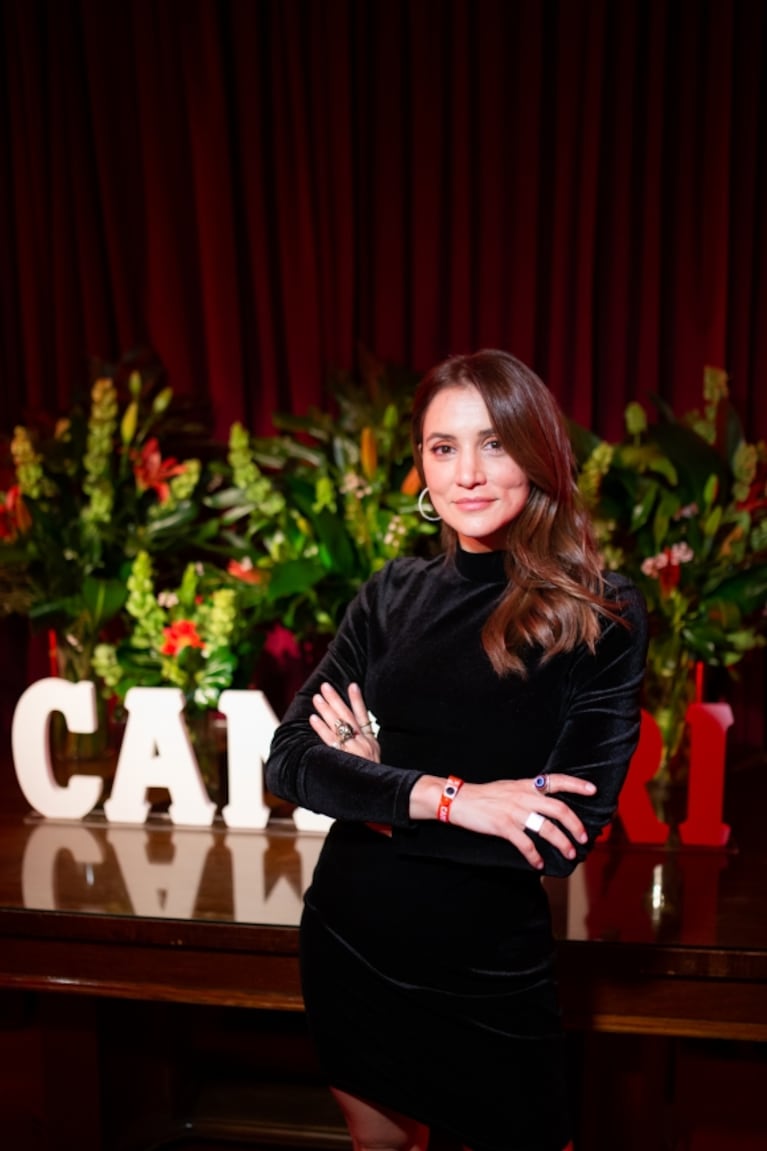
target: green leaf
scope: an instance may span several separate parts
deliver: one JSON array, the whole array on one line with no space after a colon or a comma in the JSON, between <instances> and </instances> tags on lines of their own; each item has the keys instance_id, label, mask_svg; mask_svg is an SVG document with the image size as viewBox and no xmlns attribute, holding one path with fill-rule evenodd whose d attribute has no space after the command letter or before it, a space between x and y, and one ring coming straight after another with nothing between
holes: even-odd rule
<instances>
[{"instance_id":1,"label":"green leaf","mask_svg":"<svg viewBox=\"0 0 767 1151\"><path fill-rule=\"evenodd\" d=\"M82 598L93 622L94 629L98 630L106 622L115 617L124 605L127 599L127 588L122 581L111 579L99 579L89 575L83 582L82 589Z\"/></svg>"},{"instance_id":2,"label":"green leaf","mask_svg":"<svg viewBox=\"0 0 767 1151\"><path fill-rule=\"evenodd\" d=\"M326 509L316 512L314 508L315 491L313 485L295 485L293 492L293 498L296 505L312 526L318 541L326 570L331 570L344 576L351 576L356 572L358 565L357 555L350 539L343 519Z\"/></svg>"},{"instance_id":3,"label":"green leaf","mask_svg":"<svg viewBox=\"0 0 767 1151\"><path fill-rule=\"evenodd\" d=\"M720 486L719 480L716 474L712 474L708 478L704 487L703 496L703 508L710 508L717 496Z\"/></svg>"},{"instance_id":4,"label":"green leaf","mask_svg":"<svg viewBox=\"0 0 767 1151\"><path fill-rule=\"evenodd\" d=\"M757 612L763 611L767 602L767 564L762 564L738 573L720 583L715 591L717 599L738 604L743 615L749 616Z\"/></svg>"},{"instance_id":5,"label":"green leaf","mask_svg":"<svg viewBox=\"0 0 767 1151\"><path fill-rule=\"evenodd\" d=\"M631 531L635 532L646 523L651 513L656 501L658 493L658 485L651 482L646 485L639 495L639 499L632 505L630 522L629 527Z\"/></svg>"},{"instance_id":6,"label":"green leaf","mask_svg":"<svg viewBox=\"0 0 767 1151\"><path fill-rule=\"evenodd\" d=\"M187 499L176 504L170 511L159 514L148 522L146 528L147 536L151 538L158 535L175 531L186 526L194 520L197 514L195 506Z\"/></svg>"},{"instance_id":7,"label":"green leaf","mask_svg":"<svg viewBox=\"0 0 767 1151\"><path fill-rule=\"evenodd\" d=\"M272 569L267 587L267 599L271 602L275 602L284 598L303 594L309 589L321 581L327 574L325 567L316 560L295 560L286 562Z\"/></svg>"},{"instance_id":8,"label":"green leaf","mask_svg":"<svg viewBox=\"0 0 767 1151\"><path fill-rule=\"evenodd\" d=\"M594 450L602 441L601 437L588 428L584 427L566 416L566 422L568 433L576 459L581 464L591 455Z\"/></svg>"},{"instance_id":9,"label":"green leaf","mask_svg":"<svg viewBox=\"0 0 767 1151\"><path fill-rule=\"evenodd\" d=\"M301 432L309 435L323 442L327 442L332 437L334 426L334 421L330 415L311 408L306 416L302 417L284 413L275 413L272 417L272 422L277 429L294 433Z\"/></svg>"},{"instance_id":10,"label":"green leaf","mask_svg":"<svg viewBox=\"0 0 767 1151\"><path fill-rule=\"evenodd\" d=\"M684 424L670 420L663 420L650 429L649 436L674 463L677 471L680 496L683 505L693 502L703 505L703 495L710 476L716 476L720 484L720 491L725 491L728 479L728 465L717 450Z\"/></svg>"},{"instance_id":11,"label":"green leaf","mask_svg":"<svg viewBox=\"0 0 767 1151\"><path fill-rule=\"evenodd\" d=\"M203 502L205 506L213 510L242 509L238 514L246 515L254 508L252 501L243 500L243 494L242 489L235 487L220 489L204 498Z\"/></svg>"},{"instance_id":12,"label":"green leaf","mask_svg":"<svg viewBox=\"0 0 767 1151\"><path fill-rule=\"evenodd\" d=\"M721 505L716 505L704 519L702 525L705 536L710 538L716 535L721 523L722 519L723 510Z\"/></svg>"}]
</instances>

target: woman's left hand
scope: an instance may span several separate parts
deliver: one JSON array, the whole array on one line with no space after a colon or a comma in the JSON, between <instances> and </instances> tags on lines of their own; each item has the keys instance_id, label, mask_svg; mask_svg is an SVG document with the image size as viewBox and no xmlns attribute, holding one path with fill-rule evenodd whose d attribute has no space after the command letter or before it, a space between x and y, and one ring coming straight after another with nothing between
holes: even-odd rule
<instances>
[{"instance_id":1,"label":"woman's left hand","mask_svg":"<svg viewBox=\"0 0 767 1151\"><path fill-rule=\"evenodd\" d=\"M380 763L380 746L373 733L373 725L358 684L350 684L348 691L349 699L348 703L332 685L323 682L318 693L313 696L313 702L316 712L310 716L309 723L315 732L326 745Z\"/></svg>"}]
</instances>

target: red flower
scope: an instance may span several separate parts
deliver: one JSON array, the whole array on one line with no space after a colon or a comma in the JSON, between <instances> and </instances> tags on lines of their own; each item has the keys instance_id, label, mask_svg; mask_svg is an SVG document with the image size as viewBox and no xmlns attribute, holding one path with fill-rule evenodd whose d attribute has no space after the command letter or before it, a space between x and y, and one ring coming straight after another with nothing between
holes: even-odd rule
<instances>
[{"instance_id":1,"label":"red flower","mask_svg":"<svg viewBox=\"0 0 767 1151\"><path fill-rule=\"evenodd\" d=\"M679 584L681 573L681 565L670 558L668 563L659 570L658 577L662 596L668 596L673 589ZM670 557L670 549L665 549L665 551Z\"/></svg>"},{"instance_id":2,"label":"red flower","mask_svg":"<svg viewBox=\"0 0 767 1151\"><path fill-rule=\"evenodd\" d=\"M131 457L134 462L134 474L138 487L142 491L152 488L157 494L160 503L166 502L170 494L168 480L174 476L182 474L186 471L186 465L179 463L174 457L163 461L160 453L158 440L152 436L140 450L131 452Z\"/></svg>"},{"instance_id":3,"label":"red flower","mask_svg":"<svg viewBox=\"0 0 767 1151\"><path fill-rule=\"evenodd\" d=\"M11 541L15 540L19 534L27 531L31 525L31 517L21 495L19 485L13 485L0 499L0 539Z\"/></svg>"},{"instance_id":4,"label":"red flower","mask_svg":"<svg viewBox=\"0 0 767 1151\"><path fill-rule=\"evenodd\" d=\"M193 621L181 619L162 629L165 640L160 650L161 655L175 656L186 647L192 647L200 649L204 649L204 644Z\"/></svg>"}]
</instances>

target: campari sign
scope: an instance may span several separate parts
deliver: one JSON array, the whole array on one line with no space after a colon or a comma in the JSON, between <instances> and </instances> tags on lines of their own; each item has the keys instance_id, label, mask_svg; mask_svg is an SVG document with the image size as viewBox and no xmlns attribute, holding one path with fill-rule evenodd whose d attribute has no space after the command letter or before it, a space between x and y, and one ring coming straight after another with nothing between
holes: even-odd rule
<instances>
[{"instance_id":1,"label":"campari sign","mask_svg":"<svg viewBox=\"0 0 767 1151\"><path fill-rule=\"evenodd\" d=\"M169 818L175 825L210 827L216 815L216 806L207 793L184 720L184 699L178 688L134 688L127 693L125 704L128 717L110 795L103 804L104 817L113 824L143 824L149 815L148 789L163 788L170 794ZM34 682L22 695L16 707L12 728L12 748L15 771L22 791L32 808L46 818L58 820L83 820L101 801L105 782L97 776L74 775L63 785L55 779L49 736L51 716L60 711L72 732L94 733L97 726L96 689L92 682L73 683L54 676ZM262 691L228 691L221 694L219 708L227 724L227 803L220 813L227 828L263 830L271 814L264 800L263 768L278 721ZM726 737L733 715L728 705L692 703L687 716L691 737L686 819L679 828L684 846L723 847L728 841L730 829L722 820ZM655 815L645 786L660 764L661 742L658 726L648 713L643 713L640 741L620 797L618 815L630 842L656 844L664 843L669 830ZM325 816L298 808L292 815L298 831L325 832L332 822Z\"/></svg>"}]
</instances>

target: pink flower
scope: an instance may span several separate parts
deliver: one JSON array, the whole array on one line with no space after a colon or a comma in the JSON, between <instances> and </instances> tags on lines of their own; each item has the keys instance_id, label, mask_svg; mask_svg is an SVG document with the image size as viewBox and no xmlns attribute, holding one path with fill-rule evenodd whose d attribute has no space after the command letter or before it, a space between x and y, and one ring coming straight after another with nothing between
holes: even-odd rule
<instances>
[{"instance_id":1,"label":"pink flower","mask_svg":"<svg viewBox=\"0 0 767 1151\"><path fill-rule=\"evenodd\" d=\"M666 548L660 553L643 561L641 567L642 573L659 581L662 594L667 595L679 584L681 575L681 565L690 561L695 557L690 545L683 541Z\"/></svg>"}]
</instances>

